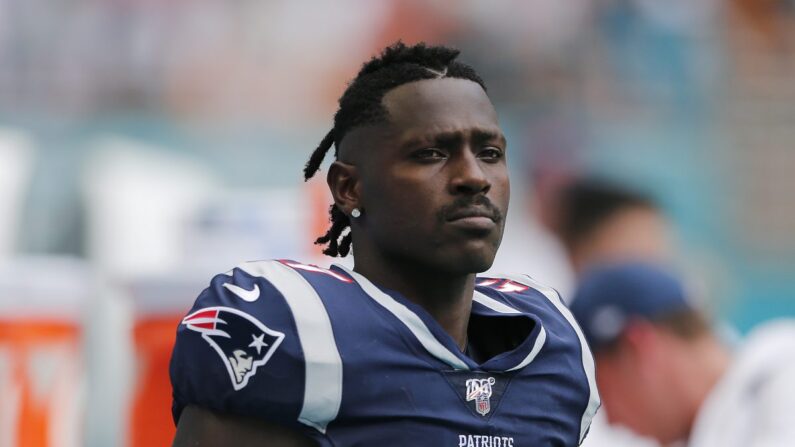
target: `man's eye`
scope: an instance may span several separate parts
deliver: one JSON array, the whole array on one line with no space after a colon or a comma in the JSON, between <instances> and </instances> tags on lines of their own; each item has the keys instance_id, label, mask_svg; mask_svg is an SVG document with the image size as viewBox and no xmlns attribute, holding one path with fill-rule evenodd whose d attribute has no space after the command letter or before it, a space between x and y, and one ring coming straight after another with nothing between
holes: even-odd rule
<instances>
[{"instance_id":1,"label":"man's eye","mask_svg":"<svg viewBox=\"0 0 795 447\"><path fill-rule=\"evenodd\" d=\"M424 160L440 160L446 158L446 154L440 150L435 148L426 148L417 151L413 153L413 157L417 159Z\"/></svg>"},{"instance_id":2,"label":"man's eye","mask_svg":"<svg viewBox=\"0 0 795 447\"><path fill-rule=\"evenodd\" d=\"M488 160L497 160L503 157L503 151L498 148L494 147L486 147L480 151L479 156L480 158Z\"/></svg>"}]
</instances>

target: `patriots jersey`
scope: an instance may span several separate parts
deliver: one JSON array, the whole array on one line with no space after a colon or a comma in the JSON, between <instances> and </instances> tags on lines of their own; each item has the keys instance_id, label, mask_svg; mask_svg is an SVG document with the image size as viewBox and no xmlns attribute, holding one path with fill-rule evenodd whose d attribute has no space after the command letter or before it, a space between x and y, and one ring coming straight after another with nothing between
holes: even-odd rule
<instances>
[{"instance_id":1,"label":"patriots jersey","mask_svg":"<svg viewBox=\"0 0 795 447\"><path fill-rule=\"evenodd\" d=\"M195 405L220 412L254 417L297 429L323 446L455 446L460 447L577 446L583 441L599 403L592 355L577 325L555 291L538 284L528 277L477 278L468 330L469 349L464 353L428 312L394 291L378 287L360 274L336 265L328 269L283 260L250 262L215 277L180 324L170 366L173 394L173 415L176 422L186 405Z\"/></svg>"}]
</instances>

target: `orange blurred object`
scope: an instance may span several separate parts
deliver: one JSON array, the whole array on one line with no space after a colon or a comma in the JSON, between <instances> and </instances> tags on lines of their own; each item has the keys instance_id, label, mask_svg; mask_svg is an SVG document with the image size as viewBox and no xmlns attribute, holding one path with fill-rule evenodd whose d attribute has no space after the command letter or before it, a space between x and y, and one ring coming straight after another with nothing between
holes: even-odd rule
<instances>
[{"instance_id":1,"label":"orange blurred object","mask_svg":"<svg viewBox=\"0 0 795 447\"><path fill-rule=\"evenodd\" d=\"M130 447L166 446L171 444L175 433L175 427L170 410L172 401L171 388L168 371L170 358L176 335L176 330L181 320L182 315L174 316L155 316L139 319L134 325L134 339L138 373L132 407L130 438Z\"/></svg>"},{"instance_id":2,"label":"orange blurred object","mask_svg":"<svg viewBox=\"0 0 795 447\"><path fill-rule=\"evenodd\" d=\"M79 376L81 331L77 324L51 321L23 321L16 320L0 320L0 352L8 353L9 379L0 383L3 398L0 402L0 430L8 432L0 434L0 444L7 442L16 447L44 447L73 445L75 437L64 432L74 429L75 405L79 400ZM37 359L52 362L47 365L37 364ZM42 366L48 367L42 372Z\"/></svg>"}]
</instances>

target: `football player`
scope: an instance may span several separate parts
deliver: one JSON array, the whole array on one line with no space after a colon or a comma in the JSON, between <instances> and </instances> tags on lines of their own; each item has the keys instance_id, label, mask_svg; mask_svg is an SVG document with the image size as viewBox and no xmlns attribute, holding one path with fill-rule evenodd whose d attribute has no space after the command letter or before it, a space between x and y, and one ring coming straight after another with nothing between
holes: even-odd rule
<instances>
[{"instance_id":1,"label":"football player","mask_svg":"<svg viewBox=\"0 0 795 447\"><path fill-rule=\"evenodd\" d=\"M307 163L305 177L312 178L332 145L336 156L326 176L332 194L331 229L317 241L329 256L345 256L352 248L355 262L352 271L337 265L327 269L286 260L248 262L214 278L179 326L171 367L176 426L175 446L256 445L280 446L335 445L511 447L516 446L576 446L583 440L599 402L593 376L593 361L582 334L557 293L526 276L475 277L491 266L502 236L509 195L506 142L483 82L471 67L456 60L458 51L444 47L397 43L366 63L341 97L333 126Z\"/></svg>"}]
</instances>

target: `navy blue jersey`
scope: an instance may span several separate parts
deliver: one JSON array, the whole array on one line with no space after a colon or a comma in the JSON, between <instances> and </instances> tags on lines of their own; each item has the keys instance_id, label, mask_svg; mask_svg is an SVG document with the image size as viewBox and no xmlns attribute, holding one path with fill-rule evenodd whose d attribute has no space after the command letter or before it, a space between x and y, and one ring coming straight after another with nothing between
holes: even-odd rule
<instances>
[{"instance_id":1,"label":"navy blue jersey","mask_svg":"<svg viewBox=\"0 0 795 447\"><path fill-rule=\"evenodd\" d=\"M259 261L244 264L211 280L179 327L171 364L175 422L185 407L191 404L230 414L249 416L296 428L325 446L455 446L462 447L575 446L581 444L599 404L592 356L574 320L554 290L539 285L528 277L477 278L468 335L471 350L465 353L425 310L393 291L380 288L359 274L334 265L330 270L289 261Z\"/></svg>"}]
</instances>

